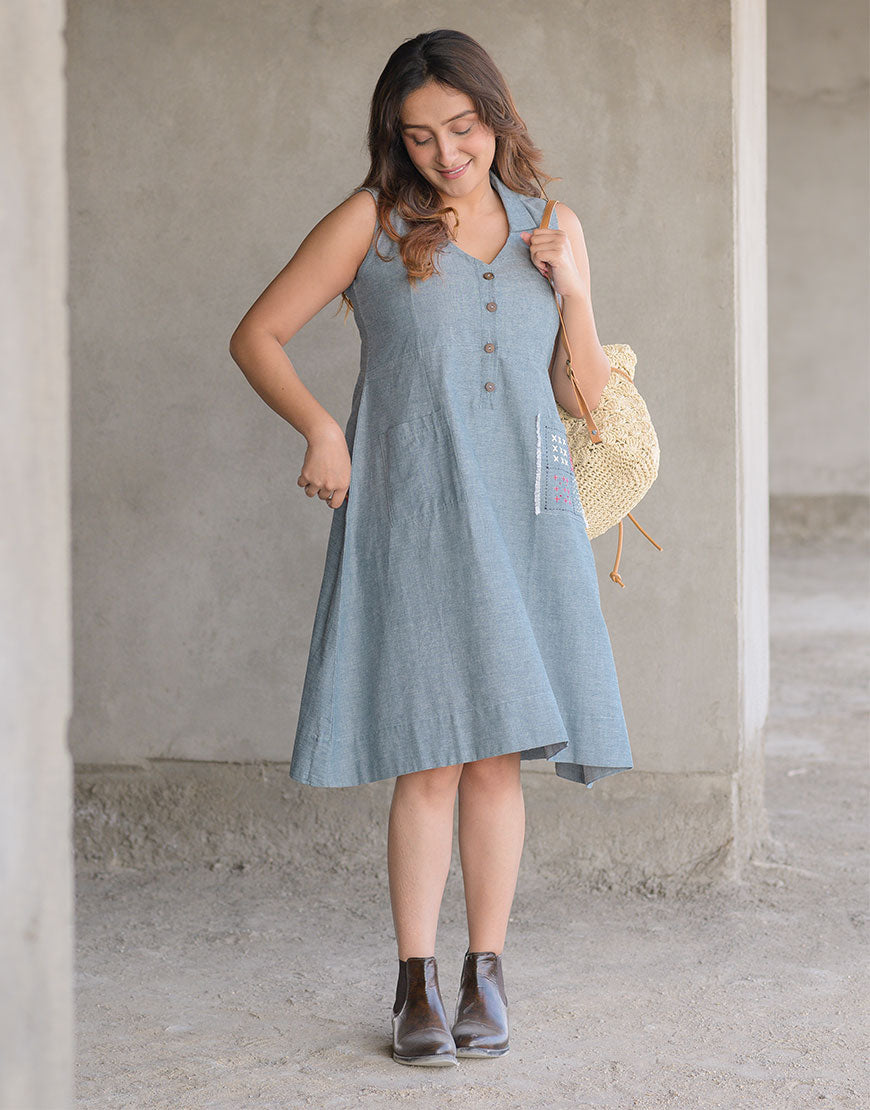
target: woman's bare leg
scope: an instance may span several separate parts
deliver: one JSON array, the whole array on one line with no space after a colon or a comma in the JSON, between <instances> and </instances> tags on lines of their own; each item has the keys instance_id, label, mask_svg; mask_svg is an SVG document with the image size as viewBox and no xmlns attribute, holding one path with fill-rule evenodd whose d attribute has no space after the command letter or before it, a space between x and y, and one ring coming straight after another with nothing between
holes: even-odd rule
<instances>
[{"instance_id":1,"label":"woman's bare leg","mask_svg":"<svg viewBox=\"0 0 870 1110\"><path fill-rule=\"evenodd\" d=\"M458 783L464 764L456 764L397 776L390 810L388 832L388 860L389 886L399 959L404 961L410 956L430 956L435 954L435 942L439 912L452 854L454 808Z\"/></svg>"},{"instance_id":2,"label":"woman's bare leg","mask_svg":"<svg viewBox=\"0 0 870 1110\"><path fill-rule=\"evenodd\" d=\"M467 914L470 952L492 951L497 954L503 952L509 915L515 892L525 833L525 809L520 777L520 752L464 763L459 785L459 844Z\"/></svg>"}]
</instances>

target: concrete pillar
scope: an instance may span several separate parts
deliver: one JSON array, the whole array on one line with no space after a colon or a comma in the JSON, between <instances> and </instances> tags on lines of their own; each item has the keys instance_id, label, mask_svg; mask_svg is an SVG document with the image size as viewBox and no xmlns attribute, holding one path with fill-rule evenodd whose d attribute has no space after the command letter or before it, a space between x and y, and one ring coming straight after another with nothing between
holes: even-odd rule
<instances>
[{"instance_id":1,"label":"concrete pillar","mask_svg":"<svg viewBox=\"0 0 870 1110\"><path fill-rule=\"evenodd\" d=\"M4 762L0 776L0 963L0 1106L6 1110L59 1110L72 1102L72 938L71 767L67 744L67 723L71 705L68 450L67 237L65 164L64 5L58 0L10 0L0 8L0 471L3 475L0 520L0 732Z\"/></svg>"},{"instance_id":2,"label":"concrete pillar","mask_svg":"<svg viewBox=\"0 0 870 1110\"><path fill-rule=\"evenodd\" d=\"M732 0L732 29L734 200L734 267L736 462L736 554L737 558L736 641L738 716L733 784L735 850L733 864L737 871L760 836L768 831L762 802L764 729L769 706L769 505L768 448L768 341L766 170L767 130L766 61L766 10L764 0Z\"/></svg>"}]
</instances>

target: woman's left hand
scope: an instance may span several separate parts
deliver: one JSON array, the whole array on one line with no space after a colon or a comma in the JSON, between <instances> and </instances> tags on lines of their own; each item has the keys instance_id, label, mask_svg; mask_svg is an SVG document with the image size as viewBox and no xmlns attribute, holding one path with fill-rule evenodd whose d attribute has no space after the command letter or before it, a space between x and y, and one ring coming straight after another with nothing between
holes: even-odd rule
<instances>
[{"instance_id":1,"label":"woman's left hand","mask_svg":"<svg viewBox=\"0 0 870 1110\"><path fill-rule=\"evenodd\" d=\"M519 232L524 241L530 248L531 261L542 274L551 281L556 292L561 296L571 298L588 296L589 292L577 265L570 240L566 230L559 228L539 228L531 232L525 231Z\"/></svg>"}]
</instances>

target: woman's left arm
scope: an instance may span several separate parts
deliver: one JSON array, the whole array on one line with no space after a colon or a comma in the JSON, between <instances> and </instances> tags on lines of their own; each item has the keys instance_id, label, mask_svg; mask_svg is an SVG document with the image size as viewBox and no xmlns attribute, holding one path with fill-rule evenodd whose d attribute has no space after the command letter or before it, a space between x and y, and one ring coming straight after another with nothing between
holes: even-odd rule
<instances>
[{"instance_id":1,"label":"woman's left arm","mask_svg":"<svg viewBox=\"0 0 870 1110\"><path fill-rule=\"evenodd\" d=\"M551 277L556 291L562 296L561 308L573 358L572 363L575 377L590 412L597 407L611 374L610 360L599 342L592 309L590 269L582 227L576 214L561 201L554 206L560 228L538 228L534 231L520 233L530 248L532 260L543 275ZM572 416L581 417L582 413L566 368L567 352L560 329L558 342L550 368L550 376L555 398Z\"/></svg>"}]
</instances>

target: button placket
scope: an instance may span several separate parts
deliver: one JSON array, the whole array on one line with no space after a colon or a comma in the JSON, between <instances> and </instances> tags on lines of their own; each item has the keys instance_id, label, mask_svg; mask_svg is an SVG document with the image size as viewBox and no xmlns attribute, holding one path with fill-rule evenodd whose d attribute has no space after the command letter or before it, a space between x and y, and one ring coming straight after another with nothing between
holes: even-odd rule
<instances>
[{"instance_id":1,"label":"button placket","mask_svg":"<svg viewBox=\"0 0 870 1110\"><path fill-rule=\"evenodd\" d=\"M492 394L496 389L496 383L490 379L484 382L484 389L488 394ZM497 302L493 299L491 299L483 305L487 312L492 313L497 310ZM489 341L484 344L483 350L488 354L494 353L496 348L494 341ZM495 275L491 270L486 270L482 276L484 280L493 280Z\"/></svg>"}]
</instances>

